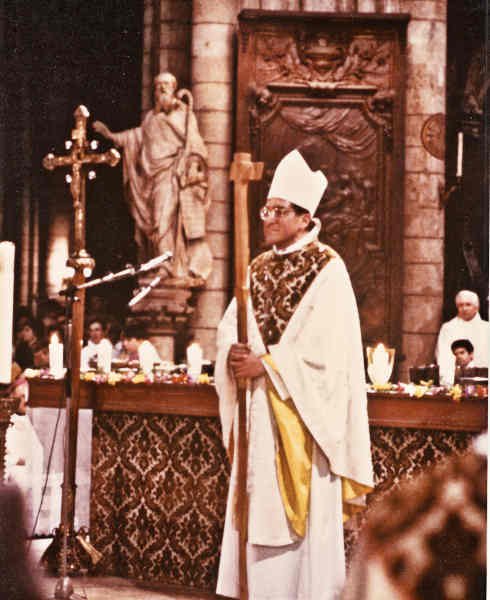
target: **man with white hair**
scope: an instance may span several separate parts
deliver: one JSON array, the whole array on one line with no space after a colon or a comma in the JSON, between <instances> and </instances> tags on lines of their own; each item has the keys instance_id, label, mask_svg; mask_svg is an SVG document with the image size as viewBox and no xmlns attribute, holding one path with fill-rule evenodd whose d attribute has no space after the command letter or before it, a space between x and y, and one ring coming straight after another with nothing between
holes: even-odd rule
<instances>
[{"instance_id":1,"label":"man with white hair","mask_svg":"<svg viewBox=\"0 0 490 600\"><path fill-rule=\"evenodd\" d=\"M474 348L473 362L476 367L488 367L489 359L489 338L490 330L488 326L488 321L483 320L479 313L479 299L477 294L468 290L460 290L455 298L455 302L457 310L457 316L442 325L439 334L436 347L436 360L439 366L440 380L442 384L449 385L454 384L455 361L451 346L453 342L459 339L465 339L470 341Z\"/></svg>"},{"instance_id":2,"label":"man with white hair","mask_svg":"<svg viewBox=\"0 0 490 600\"><path fill-rule=\"evenodd\" d=\"M373 482L363 358L359 319L355 298L345 264L336 252L318 241L320 221L312 218L327 186L327 179L321 171L312 171L300 153L295 149L282 159L275 172L265 205L260 212L266 244L272 248L252 260L249 271L248 332L249 345L237 343L236 301L232 300L218 328L218 348L215 375L224 443L233 459L217 588L218 594L239 598L238 534L235 516L237 481L237 407L236 378L251 379L251 393L248 399L248 459L247 480L248 502L247 568L249 598L285 600L301 599L332 600L339 597L344 582L345 568L342 521L359 508L359 500L372 489Z\"/></svg>"}]
</instances>

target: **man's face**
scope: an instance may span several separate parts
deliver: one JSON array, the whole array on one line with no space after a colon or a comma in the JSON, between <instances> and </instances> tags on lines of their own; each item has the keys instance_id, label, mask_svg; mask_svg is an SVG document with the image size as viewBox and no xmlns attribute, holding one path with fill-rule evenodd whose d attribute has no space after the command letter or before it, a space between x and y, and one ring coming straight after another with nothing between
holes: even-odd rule
<instances>
[{"instance_id":1,"label":"man's face","mask_svg":"<svg viewBox=\"0 0 490 600\"><path fill-rule=\"evenodd\" d=\"M123 338L123 344L124 348L128 354L132 354L137 353L139 345L137 339L133 337L131 338Z\"/></svg>"},{"instance_id":2,"label":"man's face","mask_svg":"<svg viewBox=\"0 0 490 600\"><path fill-rule=\"evenodd\" d=\"M465 348L460 347L453 350L454 357L455 355L456 365L465 368L473 359L473 353L471 353Z\"/></svg>"},{"instance_id":3,"label":"man's face","mask_svg":"<svg viewBox=\"0 0 490 600\"><path fill-rule=\"evenodd\" d=\"M294 211L290 203L284 199L278 198L269 198L264 206L270 213L263 222L264 239L267 246L274 245L279 248L285 248L299 239L306 231L311 218L306 214L297 215Z\"/></svg>"},{"instance_id":4,"label":"man's face","mask_svg":"<svg viewBox=\"0 0 490 600\"><path fill-rule=\"evenodd\" d=\"M104 335L102 324L98 322L93 322L89 327L88 331L90 340L95 344L98 344L103 339Z\"/></svg>"},{"instance_id":5,"label":"man's face","mask_svg":"<svg viewBox=\"0 0 490 600\"><path fill-rule=\"evenodd\" d=\"M43 348L33 353L33 360L35 368L38 369L49 367L49 352L48 348Z\"/></svg>"},{"instance_id":6,"label":"man's face","mask_svg":"<svg viewBox=\"0 0 490 600\"><path fill-rule=\"evenodd\" d=\"M456 305L459 317L464 320L468 321L474 318L478 311L478 307L471 302L467 300L460 299L456 301Z\"/></svg>"},{"instance_id":7,"label":"man's face","mask_svg":"<svg viewBox=\"0 0 490 600\"><path fill-rule=\"evenodd\" d=\"M25 324L27 325L24 325L20 332L20 339L28 344L34 341L36 338L35 332L29 324Z\"/></svg>"},{"instance_id":8,"label":"man's face","mask_svg":"<svg viewBox=\"0 0 490 600\"><path fill-rule=\"evenodd\" d=\"M176 82L170 74L160 76L154 83L155 105L157 109L169 112L173 105L174 99L174 95L176 88Z\"/></svg>"}]
</instances>

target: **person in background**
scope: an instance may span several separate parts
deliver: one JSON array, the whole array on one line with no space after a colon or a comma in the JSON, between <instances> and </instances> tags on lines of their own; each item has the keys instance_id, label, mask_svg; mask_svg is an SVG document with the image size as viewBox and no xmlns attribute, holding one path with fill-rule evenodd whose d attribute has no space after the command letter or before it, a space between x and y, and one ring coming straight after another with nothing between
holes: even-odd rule
<instances>
[{"instance_id":1,"label":"person in background","mask_svg":"<svg viewBox=\"0 0 490 600\"><path fill-rule=\"evenodd\" d=\"M462 339L470 340L474 349L474 367L488 367L489 357L489 323L481 318L479 311L479 299L476 293L468 290L462 290L454 297L457 310L457 316L442 325L439 334L436 347L436 360L439 366L441 384L452 385L455 373L455 361L451 346L454 341Z\"/></svg>"},{"instance_id":2,"label":"person in background","mask_svg":"<svg viewBox=\"0 0 490 600\"><path fill-rule=\"evenodd\" d=\"M37 314L42 326L42 337L48 337L48 332L51 327L63 327L65 318L64 310L61 304L54 300L49 299L39 304Z\"/></svg>"},{"instance_id":3,"label":"person in background","mask_svg":"<svg viewBox=\"0 0 490 600\"><path fill-rule=\"evenodd\" d=\"M34 369L44 369L49 368L49 344L48 340L41 339L37 341L32 348L33 354Z\"/></svg>"},{"instance_id":4,"label":"person in background","mask_svg":"<svg viewBox=\"0 0 490 600\"><path fill-rule=\"evenodd\" d=\"M92 319L88 324L88 340L87 345L82 348L81 359L81 370L86 371L91 367L90 363L92 362L98 365L102 356L107 356L112 358L112 345L105 335L105 323L99 319Z\"/></svg>"},{"instance_id":5,"label":"person in background","mask_svg":"<svg viewBox=\"0 0 490 600\"><path fill-rule=\"evenodd\" d=\"M475 366L473 360L474 352L474 348L471 342L465 339L455 340L450 346L455 358L455 384L463 374L465 369L471 368Z\"/></svg>"},{"instance_id":6,"label":"person in background","mask_svg":"<svg viewBox=\"0 0 490 600\"><path fill-rule=\"evenodd\" d=\"M25 545L26 527L24 512L24 503L20 491L14 486L0 483L0 576L1 588L0 597L6 600L42 600L43 596L33 575L34 567L28 559Z\"/></svg>"},{"instance_id":7,"label":"person in background","mask_svg":"<svg viewBox=\"0 0 490 600\"><path fill-rule=\"evenodd\" d=\"M16 342L14 354L14 361L23 369L35 367L34 366L33 348L40 338L40 331L41 327L39 323L34 320L23 322L22 326L16 332Z\"/></svg>"},{"instance_id":8,"label":"person in background","mask_svg":"<svg viewBox=\"0 0 490 600\"><path fill-rule=\"evenodd\" d=\"M146 365L151 366L162 361L156 349L151 342L146 339L148 337L144 327L137 325L129 325L124 328L122 335L123 346L129 361L138 360L141 366Z\"/></svg>"},{"instance_id":9,"label":"person in background","mask_svg":"<svg viewBox=\"0 0 490 600\"><path fill-rule=\"evenodd\" d=\"M26 306L22 305L18 306L14 309L14 331L20 331L25 324L34 320L34 318L31 312Z\"/></svg>"},{"instance_id":10,"label":"person in background","mask_svg":"<svg viewBox=\"0 0 490 600\"><path fill-rule=\"evenodd\" d=\"M455 454L411 479L405 479L400 485L373 503L362 530L351 565L342 600L475 600L486 598L486 528L488 437L486 432L476 438L466 454Z\"/></svg>"}]
</instances>

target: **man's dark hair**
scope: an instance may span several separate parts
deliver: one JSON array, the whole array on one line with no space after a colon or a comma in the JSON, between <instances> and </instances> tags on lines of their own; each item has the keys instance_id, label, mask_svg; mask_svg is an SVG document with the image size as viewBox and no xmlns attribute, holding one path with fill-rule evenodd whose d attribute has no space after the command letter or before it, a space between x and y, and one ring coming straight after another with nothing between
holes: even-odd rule
<instances>
[{"instance_id":1,"label":"man's dark hair","mask_svg":"<svg viewBox=\"0 0 490 600\"><path fill-rule=\"evenodd\" d=\"M470 354L474 352L474 347L470 340L466 339L459 339L454 341L451 345L451 349L454 353L455 350L459 348L463 348L467 350Z\"/></svg>"},{"instance_id":2,"label":"man's dark hair","mask_svg":"<svg viewBox=\"0 0 490 600\"><path fill-rule=\"evenodd\" d=\"M310 222L307 228L307 231L311 231L314 227L314 225L313 218L308 210L300 206L291 203L291 207L295 213L295 214L299 216L305 214L309 214L311 218Z\"/></svg>"},{"instance_id":3,"label":"man's dark hair","mask_svg":"<svg viewBox=\"0 0 490 600\"><path fill-rule=\"evenodd\" d=\"M129 339L134 338L138 340L143 340L148 337L146 329L144 326L136 324L132 324L124 327L122 334L125 338Z\"/></svg>"},{"instance_id":4,"label":"man's dark hair","mask_svg":"<svg viewBox=\"0 0 490 600\"><path fill-rule=\"evenodd\" d=\"M92 325L95 323L96 323L100 324L103 330L105 331L106 327L106 323L104 319L95 316L91 318L90 318L87 324L87 330Z\"/></svg>"}]
</instances>

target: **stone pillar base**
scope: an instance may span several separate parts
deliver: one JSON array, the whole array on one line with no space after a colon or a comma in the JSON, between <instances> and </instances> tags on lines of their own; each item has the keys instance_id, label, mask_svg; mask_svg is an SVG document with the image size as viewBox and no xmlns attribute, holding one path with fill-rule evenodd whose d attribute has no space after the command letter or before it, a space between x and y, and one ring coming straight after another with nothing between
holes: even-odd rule
<instances>
[{"instance_id":1,"label":"stone pillar base","mask_svg":"<svg viewBox=\"0 0 490 600\"><path fill-rule=\"evenodd\" d=\"M162 360L175 361L176 345L187 335L190 317L194 311L197 290L202 287L203 281L199 279L166 279L150 291L148 295L138 302L131 310L132 316L128 319L128 323L137 323L144 326L148 332L150 341L154 344ZM152 276L139 277L139 284L142 289L154 278Z\"/></svg>"}]
</instances>

